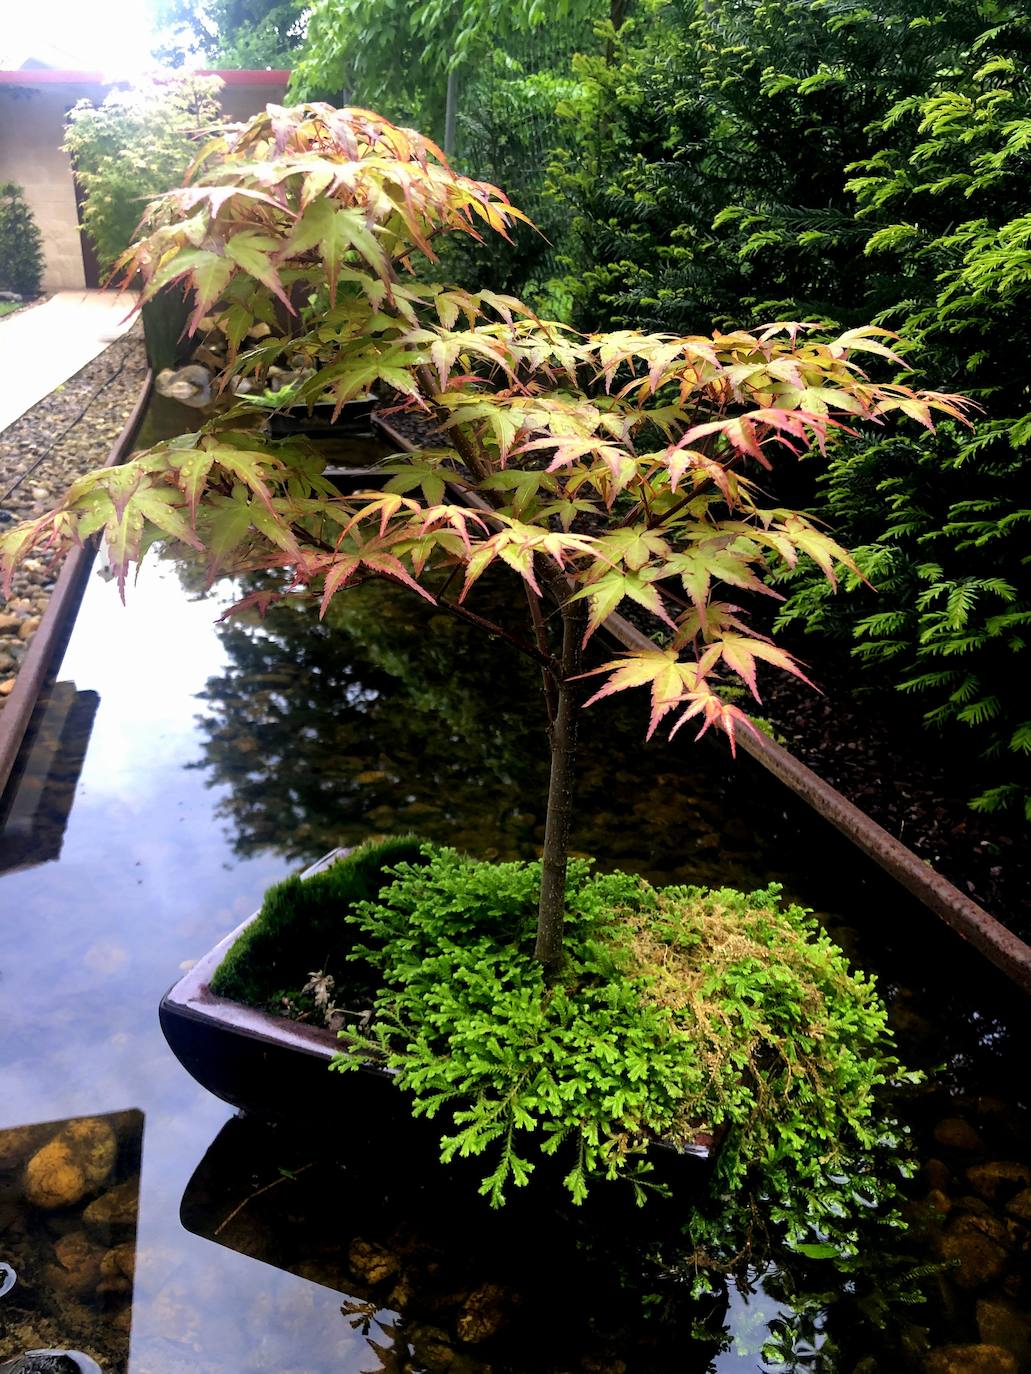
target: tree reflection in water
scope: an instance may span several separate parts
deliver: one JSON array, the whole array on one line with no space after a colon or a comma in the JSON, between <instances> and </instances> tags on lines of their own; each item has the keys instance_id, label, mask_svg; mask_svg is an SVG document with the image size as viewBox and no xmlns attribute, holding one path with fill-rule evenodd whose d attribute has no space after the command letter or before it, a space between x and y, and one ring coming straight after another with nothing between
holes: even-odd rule
<instances>
[{"instance_id":1,"label":"tree reflection in water","mask_svg":"<svg viewBox=\"0 0 1031 1374\"><path fill-rule=\"evenodd\" d=\"M200 765L210 770L211 783L228 789L217 810L235 829L234 849L243 856L268 847L303 862L339 844L353 846L373 834L414 832L485 857L535 858L543 835L548 753L535 666L502 640L491 640L403 588L377 580L336 599L322 623L312 602L273 605L265 619L232 619L220 630L229 664L201 695L208 708L200 721L205 737ZM637 703L609 703L583 714L580 792L573 844L580 851L664 881L682 880L759 885L771 877L748 826L728 814L721 795L730 758L726 750L644 744L645 716ZM496 589L479 590L478 610L520 628L518 612L496 606Z\"/></svg>"}]
</instances>

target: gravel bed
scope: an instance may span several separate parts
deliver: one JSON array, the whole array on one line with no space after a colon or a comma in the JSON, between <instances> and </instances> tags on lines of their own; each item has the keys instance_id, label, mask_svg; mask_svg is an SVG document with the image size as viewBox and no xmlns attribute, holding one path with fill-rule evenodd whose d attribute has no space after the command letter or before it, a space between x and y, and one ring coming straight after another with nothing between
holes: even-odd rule
<instances>
[{"instance_id":1,"label":"gravel bed","mask_svg":"<svg viewBox=\"0 0 1031 1374\"><path fill-rule=\"evenodd\" d=\"M141 325L133 329L0 433L0 527L39 515L51 508L74 479L104 462L140 394L147 368ZM0 592L0 712L14 686L17 673L47 604L60 568L31 558L14 575L8 600ZM39 467L31 466L42 457Z\"/></svg>"}]
</instances>

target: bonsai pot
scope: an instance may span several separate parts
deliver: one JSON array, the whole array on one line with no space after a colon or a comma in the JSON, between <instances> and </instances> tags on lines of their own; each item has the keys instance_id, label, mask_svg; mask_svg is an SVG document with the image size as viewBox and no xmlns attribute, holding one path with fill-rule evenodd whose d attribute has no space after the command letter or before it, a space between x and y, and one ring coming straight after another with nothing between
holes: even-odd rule
<instances>
[{"instance_id":1,"label":"bonsai pot","mask_svg":"<svg viewBox=\"0 0 1031 1374\"><path fill-rule=\"evenodd\" d=\"M257 911L216 945L173 986L159 1004L159 1019L166 1041L187 1072L206 1089L236 1108L269 1118L324 1117L334 1101L346 1098L349 1116L356 1108L354 1092L334 1094L327 1079L329 1063L341 1048L337 1035L328 1029L292 1020L216 995L209 986L214 973L238 937L257 917ZM363 1062L352 1086L365 1104L381 1112L395 1107L400 1096L392 1086L392 1071ZM349 851L335 849L311 866L301 877L307 878L326 868Z\"/></svg>"}]
</instances>

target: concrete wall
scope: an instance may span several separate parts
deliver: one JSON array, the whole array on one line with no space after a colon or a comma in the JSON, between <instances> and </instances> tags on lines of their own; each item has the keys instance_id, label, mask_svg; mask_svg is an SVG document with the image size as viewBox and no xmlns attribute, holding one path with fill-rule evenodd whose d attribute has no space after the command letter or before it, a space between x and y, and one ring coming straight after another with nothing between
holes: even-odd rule
<instances>
[{"instance_id":1,"label":"concrete wall","mask_svg":"<svg viewBox=\"0 0 1031 1374\"><path fill-rule=\"evenodd\" d=\"M13 181L21 186L42 234L45 263L43 290L82 289L85 283L81 243L70 161L61 149L66 112L80 96L90 94L102 99L104 91L58 85L34 87L0 86L0 181Z\"/></svg>"},{"instance_id":2,"label":"concrete wall","mask_svg":"<svg viewBox=\"0 0 1031 1374\"><path fill-rule=\"evenodd\" d=\"M21 186L42 234L45 259L43 290L50 292L62 289L82 289L86 283L71 164L61 149L66 113L81 97L99 105L112 87L98 81L54 81L55 73L46 73L38 85L32 85L32 72L17 72L15 84L0 84L0 181L13 181ZM267 80L272 74L261 73L259 82L228 81L220 96L225 113L231 120L243 120L262 109L266 103L282 103L286 82Z\"/></svg>"},{"instance_id":3,"label":"concrete wall","mask_svg":"<svg viewBox=\"0 0 1031 1374\"><path fill-rule=\"evenodd\" d=\"M267 104L282 104L285 96L286 82L280 84L259 86L243 84L226 84L220 93L219 101L224 113L229 120L236 122L242 122L264 109Z\"/></svg>"}]
</instances>

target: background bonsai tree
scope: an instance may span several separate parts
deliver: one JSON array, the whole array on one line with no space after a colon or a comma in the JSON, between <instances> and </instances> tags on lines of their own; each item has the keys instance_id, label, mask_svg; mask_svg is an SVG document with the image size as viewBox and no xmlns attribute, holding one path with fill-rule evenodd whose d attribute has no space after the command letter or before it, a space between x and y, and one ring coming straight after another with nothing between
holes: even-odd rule
<instances>
[{"instance_id":1,"label":"background bonsai tree","mask_svg":"<svg viewBox=\"0 0 1031 1374\"><path fill-rule=\"evenodd\" d=\"M219 77L187 74L159 83L145 82L125 90L115 89L97 106L87 99L79 100L69 112L64 147L72 160L85 200L83 222L102 270L108 272L134 238L148 199L180 180L196 155L198 138L222 120L218 97L223 84Z\"/></svg>"},{"instance_id":2,"label":"background bonsai tree","mask_svg":"<svg viewBox=\"0 0 1031 1374\"><path fill-rule=\"evenodd\" d=\"M519 649L539 665L552 762L535 953L550 979L561 969L569 821L574 804L577 714L590 672L602 676L592 701L635 686L651 691L650 735L665 721L733 732L748 719L720 690L739 678L756 697L759 662L803 676L788 654L750 626L738 601L746 594L775 595L762 579L769 563L811 557L831 581L848 554L800 512L766 504L756 476L779 454L801 457L833 427L883 421L897 410L930 428L934 411L961 418L960 399L871 381L855 359L863 353L898 361L873 327L822 342L806 324L774 323L759 331L687 337L626 331L586 336L540 318L514 298L435 282L436 246L446 234L502 234L524 217L495 187L460 176L431 141L365 110L312 105L275 107L210 142L182 186L152 202L146 234L121 260L128 278L141 273L144 302L169 283L183 283L192 295L191 332L211 315L231 342L229 373L257 376L287 357L315 369L299 396L342 405L371 387L397 393L398 409L426 420L426 446L385 464L385 487L343 496L324 477L318 455L295 444L271 444L258 432L266 415L239 405L201 429L75 482L59 508L2 536L0 554L8 572L27 555L56 554L102 529L123 590L127 571L156 539L172 538L204 553L211 576L255 569L282 570L280 584L241 601L264 608L273 598L318 595L323 611L341 590L369 578L389 578ZM642 610L658 633L655 646L584 671L584 647L609 614L628 601ZM505 565L520 578L528 603L525 627L498 624L468 605L469 592L491 565ZM274 331L256 347L238 351L257 320Z\"/></svg>"}]
</instances>

